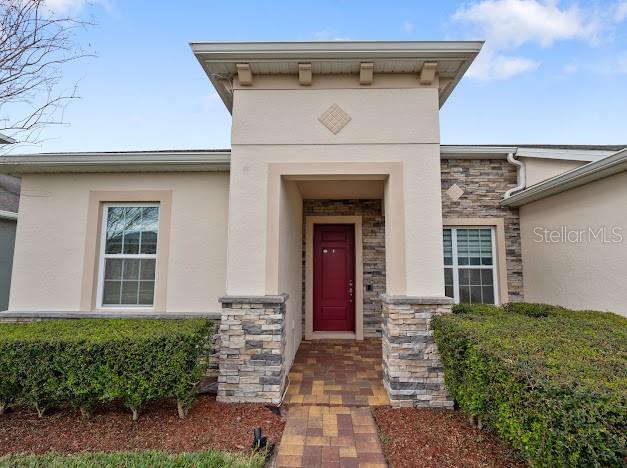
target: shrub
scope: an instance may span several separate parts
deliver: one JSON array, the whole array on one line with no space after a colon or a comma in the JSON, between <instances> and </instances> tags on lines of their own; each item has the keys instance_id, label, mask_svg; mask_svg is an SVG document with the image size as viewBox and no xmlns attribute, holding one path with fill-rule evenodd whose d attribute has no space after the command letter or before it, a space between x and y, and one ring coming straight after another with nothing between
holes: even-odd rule
<instances>
[{"instance_id":1,"label":"shrub","mask_svg":"<svg viewBox=\"0 0 627 468\"><path fill-rule=\"evenodd\" d=\"M587 311L573 311L556 307L520 304L503 308L467 307L455 314L435 317L433 321L435 339L445 368L445 380L449 391L464 411L479 418L520 451L535 466L624 466L627 426L627 319L610 313Z\"/></svg>"},{"instance_id":2,"label":"shrub","mask_svg":"<svg viewBox=\"0 0 627 468\"><path fill-rule=\"evenodd\" d=\"M503 305L503 309L507 312L525 315L532 317L546 317L556 312L564 310L563 308L547 304L535 303L508 303Z\"/></svg>"},{"instance_id":3,"label":"shrub","mask_svg":"<svg viewBox=\"0 0 627 468\"><path fill-rule=\"evenodd\" d=\"M496 314L503 313L503 311L500 307L492 305L484 304L478 304L474 305L461 303L459 304L453 304L452 309L453 314L464 314L487 315L492 315Z\"/></svg>"},{"instance_id":4,"label":"shrub","mask_svg":"<svg viewBox=\"0 0 627 468\"><path fill-rule=\"evenodd\" d=\"M41 416L48 407L66 403L80 408L84 415L97 403L119 400L133 412L133 419L137 419L140 406L147 401L167 397L175 397L179 403L179 414L183 417L194 399L194 387L204 372L206 359L202 359L213 328L210 322L201 319L187 320L137 320L123 319L46 321L24 324L0 324L0 407L21 403L35 408Z\"/></svg>"}]
</instances>

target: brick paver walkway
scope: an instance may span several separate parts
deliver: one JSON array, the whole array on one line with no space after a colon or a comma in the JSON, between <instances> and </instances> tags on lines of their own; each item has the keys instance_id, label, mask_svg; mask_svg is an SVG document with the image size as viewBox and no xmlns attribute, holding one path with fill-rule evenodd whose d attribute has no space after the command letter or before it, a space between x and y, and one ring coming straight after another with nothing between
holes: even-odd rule
<instances>
[{"instance_id":1,"label":"brick paver walkway","mask_svg":"<svg viewBox=\"0 0 627 468\"><path fill-rule=\"evenodd\" d=\"M381 341L377 339L368 339L361 341L336 340L330 341L302 341L289 375L290 384L286 396L286 403L291 405L300 404L344 405L349 406L368 406L389 405L389 399L383 386L382 355Z\"/></svg>"},{"instance_id":2,"label":"brick paver walkway","mask_svg":"<svg viewBox=\"0 0 627 468\"><path fill-rule=\"evenodd\" d=\"M386 464L375 424L369 406L390 404L382 383L381 352L381 340L366 340L362 342L350 341L330 341L302 342L290 374L290 384L285 401L289 406L286 426L280 444L275 464L276 468L291 467L354 467L385 468Z\"/></svg>"}]
</instances>

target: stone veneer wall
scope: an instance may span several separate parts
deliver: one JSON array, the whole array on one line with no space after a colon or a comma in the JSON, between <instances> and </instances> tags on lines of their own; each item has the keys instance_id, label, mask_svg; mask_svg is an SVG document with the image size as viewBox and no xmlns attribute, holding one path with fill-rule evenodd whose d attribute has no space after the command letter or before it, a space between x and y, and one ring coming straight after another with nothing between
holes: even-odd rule
<instances>
[{"instance_id":1,"label":"stone veneer wall","mask_svg":"<svg viewBox=\"0 0 627 468\"><path fill-rule=\"evenodd\" d=\"M451 307L446 298L433 299L424 301L419 298L383 296L383 334L382 338L383 356L384 384L392 406L403 407L454 408L454 403L444 386L444 370L438 354L431 327L431 320L433 316L450 312Z\"/></svg>"},{"instance_id":2,"label":"stone veneer wall","mask_svg":"<svg viewBox=\"0 0 627 468\"><path fill-rule=\"evenodd\" d=\"M523 279L519 212L517 208L501 207L500 202L504 193L517 185L517 175L516 168L504 160L451 160L441 160L442 211L443 218L488 218L495 217L504 218L504 224L506 247L507 278L510 302L518 302L523 301ZM456 183L465 193L456 201L451 200L445 192Z\"/></svg>"},{"instance_id":3,"label":"stone veneer wall","mask_svg":"<svg viewBox=\"0 0 627 468\"><path fill-rule=\"evenodd\" d=\"M220 326L221 344L219 362L218 391L217 400L224 402L260 402L277 404L280 402L288 369L285 355L286 341L285 316L285 303L288 295L278 296L238 297L224 297L220 299L222 306L222 317Z\"/></svg>"},{"instance_id":4,"label":"stone veneer wall","mask_svg":"<svg viewBox=\"0 0 627 468\"><path fill-rule=\"evenodd\" d=\"M305 236L306 216L362 216L363 269L363 320L365 337L380 337L382 316L381 294L385 293L386 282L385 261L385 224L381 199L367 200L354 199L350 200L305 199L303 203L303 251L302 256L303 270L303 299L302 310L305 311L305 275L306 269L305 260L306 234ZM305 329L303 313L303 334ZM368 285L372 287L368 291Z\"/></svg>"}]
</instances>

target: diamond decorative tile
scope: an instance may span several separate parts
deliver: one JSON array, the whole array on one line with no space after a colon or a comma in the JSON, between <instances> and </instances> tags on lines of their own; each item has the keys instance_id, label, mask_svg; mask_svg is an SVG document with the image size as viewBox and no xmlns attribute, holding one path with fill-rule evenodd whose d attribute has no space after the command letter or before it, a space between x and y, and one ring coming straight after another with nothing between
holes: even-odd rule
<instances>
[{"instance_id":1,"label":"diamond decorative tile","mask_svg":"<svg viewBox=\"0 0 627 468\"><path fill-rule=\"evenodd\" d=\"M351 120L350 115L345 112L339 105L333 104L317 119L334 134L339 133Z\"/></svg>"},{"instance_id":2,"label":"diamond decorative tile","mask_svg":"<svg viewBox=\"0 0 627 468\"><path fill-rule=\"evenodd\" d=\"M453 184L445 193L452 201L456 201L464 194L464 190L460 188L457 184Z\"/></svg>"}]
</instances>

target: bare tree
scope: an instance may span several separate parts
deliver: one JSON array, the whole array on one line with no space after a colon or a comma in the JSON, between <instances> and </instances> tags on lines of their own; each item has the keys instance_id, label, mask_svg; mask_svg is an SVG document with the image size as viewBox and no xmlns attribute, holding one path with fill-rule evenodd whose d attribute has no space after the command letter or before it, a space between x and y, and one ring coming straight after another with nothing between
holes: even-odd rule
<instances>
[{"instance_id":1,"label":"bare tree","mask_svg":"<svg viewBox=\"0 0 627 468\"><path fill-rule=\"evenodd\" d=\"M0 0L0 133L8 134L22 142L36 143L40 129L46 125L63 123L63 110L70 100L77 98L75 84L68 90L58 90L64 64L91 55L80 48L76 39L77 29L85 27L91 23L67 16L59 16L47 8L44 0Z\"/></svg>"}]
</instances>

